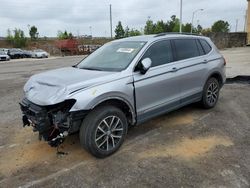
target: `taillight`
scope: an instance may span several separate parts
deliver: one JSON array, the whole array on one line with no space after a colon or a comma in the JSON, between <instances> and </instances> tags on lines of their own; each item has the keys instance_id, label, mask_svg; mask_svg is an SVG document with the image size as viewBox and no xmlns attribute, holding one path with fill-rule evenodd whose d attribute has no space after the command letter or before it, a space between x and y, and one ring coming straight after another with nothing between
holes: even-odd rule
<instances>
[{"instance_id":1,"label":"taillight","mask_svg":"<svg viewBox=\"0 0 250 188\"><path fill-rule=\"evenodd\" d=\"M227 63L225 58L223 56L224 65L225 67Z\"/></svg>"}]
</instances>

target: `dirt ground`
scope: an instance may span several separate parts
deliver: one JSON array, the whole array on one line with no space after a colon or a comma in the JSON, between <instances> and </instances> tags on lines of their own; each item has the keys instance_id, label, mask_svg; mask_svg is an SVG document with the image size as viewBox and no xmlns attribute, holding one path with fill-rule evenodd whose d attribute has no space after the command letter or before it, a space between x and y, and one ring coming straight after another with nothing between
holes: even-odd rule
<instances>
[{"instance_id":1,"label":"dirt ground","mask_svg":"<svg viewBox=\"0 0 250 188\"><path fill-rule=\"evenodd\" d=\"M198 105L194 104L157 118L137 127L131 128L124 144L118 152L109 158L100 160L93 157L81 148L77 134L69 137L60 149L69 155L56 156L56 150L45 143L38 141L38 135L32 132L31 128L22 128L21 115L18 103L22 98L22 88L24 84L31 75L50 69L72 65L83 57L65 57L63 58L54 58L43 60L15 61L7 63L0 63L0 187L221 187L244 188L250 187L250 102L249 98L250 92L250 84L226 84L222 90L218 105L213 110L202 110ZM243 54L250 64L250 49L240 48L234 50L234 54ZM231 60L232 51L222 51L226 58L230 58L231 62L228 62L228 67L235 67L236 62ZM228 68L229 74L233 75L233 68Z\"/></svg>"}]
</instances>

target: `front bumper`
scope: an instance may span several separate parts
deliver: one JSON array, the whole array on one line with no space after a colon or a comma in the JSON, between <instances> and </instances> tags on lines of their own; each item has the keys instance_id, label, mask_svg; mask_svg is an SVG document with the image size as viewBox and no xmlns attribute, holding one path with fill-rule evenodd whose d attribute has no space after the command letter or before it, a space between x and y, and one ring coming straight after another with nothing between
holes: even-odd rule
<instances>
[{"instance_id":1,"label":"front bumper","mask_svg":"<svg viewBox=\"0 0 250 188\"><path fill-rule=\"evenodd\" d=\"M40 106L33 103L25 98L21 101L20 105L23 116L22 118L23 126L32 126L34 131L35 132L39 132L39 138L43 138L46 141L52 146L58 146L62 141L62 137L65 137L59 135L67 135L78 131L81 125L81 123L87 112L85 111L80 111L71 113L67 110L70 102L66 101L57 105L49 106Z\"/></svg>"}]
</instances>

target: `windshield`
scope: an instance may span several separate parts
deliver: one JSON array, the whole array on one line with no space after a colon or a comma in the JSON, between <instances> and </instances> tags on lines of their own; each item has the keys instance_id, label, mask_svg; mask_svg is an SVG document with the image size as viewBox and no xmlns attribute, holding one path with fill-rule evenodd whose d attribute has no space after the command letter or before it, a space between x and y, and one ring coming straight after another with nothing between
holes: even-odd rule
<instances>
[{"instance_id":1,"label":"windshield","mask_svg":"<svg viewBox=\"0 0 250 188\"><path fill-rule=\"evenodd\" d=\"M4 51L0 51L0 55L5 55L5 52Z\"/></svg>"},{"instance_id":2,"label":"windshield","mask_svg":"<svg viewBox=\"0 0 250 188\"><path fill-rule=\"evenodd\" d=\"M81 62L77 67L81 69L95 70L104 71L121 71L127 68L134 58L142 48L145 44L145 42L126 41L124 42L115 42L109 43L103 46L90 55Z\"/></svg>"}]
</instances>

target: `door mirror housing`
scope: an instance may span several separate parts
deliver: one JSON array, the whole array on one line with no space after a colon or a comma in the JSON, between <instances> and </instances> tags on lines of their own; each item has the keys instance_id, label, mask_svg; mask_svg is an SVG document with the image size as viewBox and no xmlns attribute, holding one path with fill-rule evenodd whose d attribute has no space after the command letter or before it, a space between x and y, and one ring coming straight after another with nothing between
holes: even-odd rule
<instances>
[{"instance_id":1,"label":"door mirror housing","mask_svg":"<svg viewBox=\"0 0 250 188\"><path fill-rule=\"evenodd\" d=\"M152 62L150 58L146 58L141 61L141 65L140 70L141 74L145 74L151 67L152 66Z\"/></svg>"}]
</instances>

